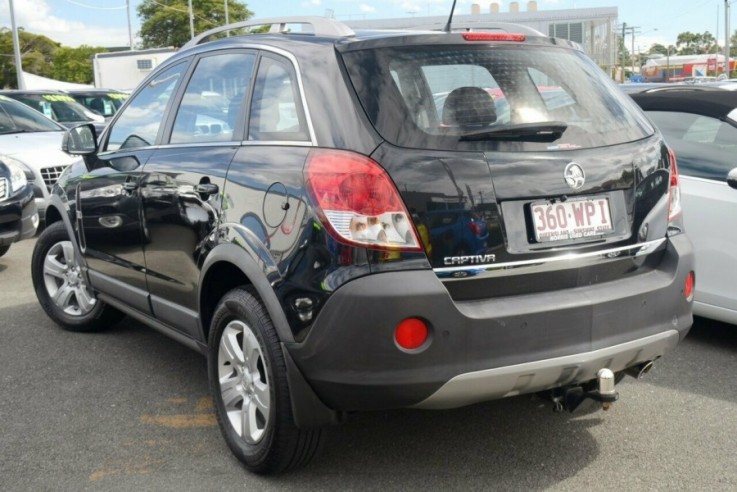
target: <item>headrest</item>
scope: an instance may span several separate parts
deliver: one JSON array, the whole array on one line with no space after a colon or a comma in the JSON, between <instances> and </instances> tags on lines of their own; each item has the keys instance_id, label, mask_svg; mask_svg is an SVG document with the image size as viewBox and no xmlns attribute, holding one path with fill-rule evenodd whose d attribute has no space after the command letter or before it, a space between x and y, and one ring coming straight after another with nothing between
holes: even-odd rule
<instances>
[{"instance_id":1,"label":"headrest","mask_svg":"<svg viewBox=\"0 0 737 492\"><path fill-rule=\"evenodd\" d=\"M443 106L442 123L446 125L453 126L467 127L472 126L484 126L492 124L496 122L497 116L494 102L491 95L485 90L481 88L468 86L455 89L448 95Z\"/></svg>"}]
</instances>

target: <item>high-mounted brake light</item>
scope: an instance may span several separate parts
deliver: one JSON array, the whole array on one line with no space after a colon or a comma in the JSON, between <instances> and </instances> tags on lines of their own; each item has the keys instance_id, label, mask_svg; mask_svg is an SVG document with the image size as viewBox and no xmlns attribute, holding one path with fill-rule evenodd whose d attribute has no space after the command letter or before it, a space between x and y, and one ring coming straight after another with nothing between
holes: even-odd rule
<instances>
[{"instance_id":1,"label":"high-mounted brake light","mask_svg":"<svg viewBox=\"0 0 737 492\"><path fill-rule=\"evenodd\" d=\"M520 42L524 42L526 39L526 35L515 33L504 33L482 32L468 32L462 33L462 37L467 41L497 41Z\"/></svg>"},{"instance_id":2,"label":"high-mounted brake light","mask_svg":"<svg viewBox=\"0 0 737 492\"><path fill-rule=\"evenodd\" d=\"M395 251L421 251L422 247L409 215L396 188L384 169L368 157L351 152L336 150L314 149L310 152L305 169L307 190L321 217L323 223L334 238L345 244Z\"/></svg>"},{"instance_id":3,"label":"high-mounted brake light","mask_svg":"<svg viewBox=\"0 0 737 492\"><path fill-rule=\"evenodd\" d=\"M681 196L679 183L680 183L675 154L672 149L669 149L670 171L669 194L669 203L668 222L671 222L677 218L682 214Z\"/></svg>"}]
</instances>

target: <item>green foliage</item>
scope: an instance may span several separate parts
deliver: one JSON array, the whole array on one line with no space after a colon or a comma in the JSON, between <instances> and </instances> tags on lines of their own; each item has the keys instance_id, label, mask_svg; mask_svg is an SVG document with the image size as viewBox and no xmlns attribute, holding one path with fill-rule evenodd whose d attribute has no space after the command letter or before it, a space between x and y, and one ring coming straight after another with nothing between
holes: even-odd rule
<instances>
[{"instance_id":1,"label":"green foliage","mask_svg":"<svg viewBox=\"0 0 737 492\"><path fill-rule=\"evenodd\" d=\"M688 31L679 34L677 38L676 45L679 55L688 55L713 53L718 52L719 48L716 38L708 31L701 33L692 33Z\"/></svg>"},{"instance_id":2,"label":"green foliage","mask_svg":"<svg viewBox=\"0 0 737 492\"><path fill-rule=\"evenodd\" d=\"M141 48L173 47L178 48L191 39L189 17L188 0L143 0L136 8L141 21L141 29L138 33L142 40ZM224 0L192 0L192 4L194 19L194 30L196 34L225 24ZM244 3L236 0L228 0L228 6L229 22L233 23L249 19L253 14Z\"/></svg>"},{"instance_id":3,"label":"green foliage","mask_svg":"<svg viewBox=\"0 0 737 492\"><path fill-rule=\"evenodd\" d=\"M94 82L94 78L92 58L96 53L107 52L106 48L83 45L77 48L61 47L57 49L54 56L54 62L52 78L69 82L86 84L90 84Z\"/></svg>"},{"instance_id":4,"label":"green foliage","mask_svg":"<svg viewBox=\"0 0 737 492\"><path fill-rule=\"evenodd\" d=\"M22 67L25 72L31 73L47 77L51 77L53 70L53 57L60 44L44 36L32 34L20 29L18 31ZM17 79L13 46L12 31L7 28L0 28L0 87L7 88L17 88Z\"/></svg>"}]
</instances>

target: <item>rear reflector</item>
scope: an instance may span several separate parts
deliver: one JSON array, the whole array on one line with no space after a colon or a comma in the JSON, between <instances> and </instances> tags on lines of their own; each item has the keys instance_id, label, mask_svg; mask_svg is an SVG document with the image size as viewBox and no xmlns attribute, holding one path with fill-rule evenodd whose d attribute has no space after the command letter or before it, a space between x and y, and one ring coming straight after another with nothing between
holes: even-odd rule
<instances>
[{"instance_id":1,"label":"rear reflector","mask_svg":"<svg viewBox=\"0 0 737 492\"><path fill-rule=\"evenodd\" d=\"M413 223L400 195L390 178L381 166L367 156L340 150L312 149L308 158L305 170L307 190L324 224L332 236L344 244L396 251L422 251Z\"/></svg>"},{"instance_id":2,"label":"rear reflector","mask_svg":"<svg viewBox=\"0 0 737 492\"><path fill-rule=\"evenodd\" d=\"M395 330L395 341L400 348L407 350L413 350L422 346L427 340L429 331L425 322L417 318L408 318L399 323Z\"/></svg>"},{"instance_id":3,"label":"rear reflector","mask_svg":"<svg viewBox=\"0 0 737 492\"><path fill-rule=\"evenodd\" d=\"M693 300L694 296L695 279L695 275L692 270L687 276L684 285L684 296L689 303Z\"/></svg>"},{"instance_id":4,"label":"rear reflector","mask_svg":"<svg viewBox=\"0 0 737 492\"><path fill-rule=\"evenodd\" d=\"M496 41L519 42L524 42L527 36L523 34L511 33L476 32L467 32L461 34L466 41Z\"/></svg>"}]
</instances>

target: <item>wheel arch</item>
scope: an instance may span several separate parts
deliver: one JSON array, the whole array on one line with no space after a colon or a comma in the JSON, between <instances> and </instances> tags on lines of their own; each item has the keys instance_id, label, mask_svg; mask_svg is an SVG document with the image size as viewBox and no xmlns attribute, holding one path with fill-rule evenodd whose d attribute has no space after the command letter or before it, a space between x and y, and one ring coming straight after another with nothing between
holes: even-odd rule
<instances>
[{"instance_id":1,"label":"wheel arch","mask_svg":"<svg viewBox=\"0 0 737 492\"><path fill-rule=\"evenodd\" d=\"M251 287L262 301L270 316L281 342L287 343L294 342L294 337L281 304L278 299L266 274L249 252L243 248L231 243L217 245L208 255L201 272L201 280L199 284L199 296L200 316L204 340L208 341L211 320L216 307L219 301L225 293L234 288L245 285Z\"/></svg>"}]
</instances>

